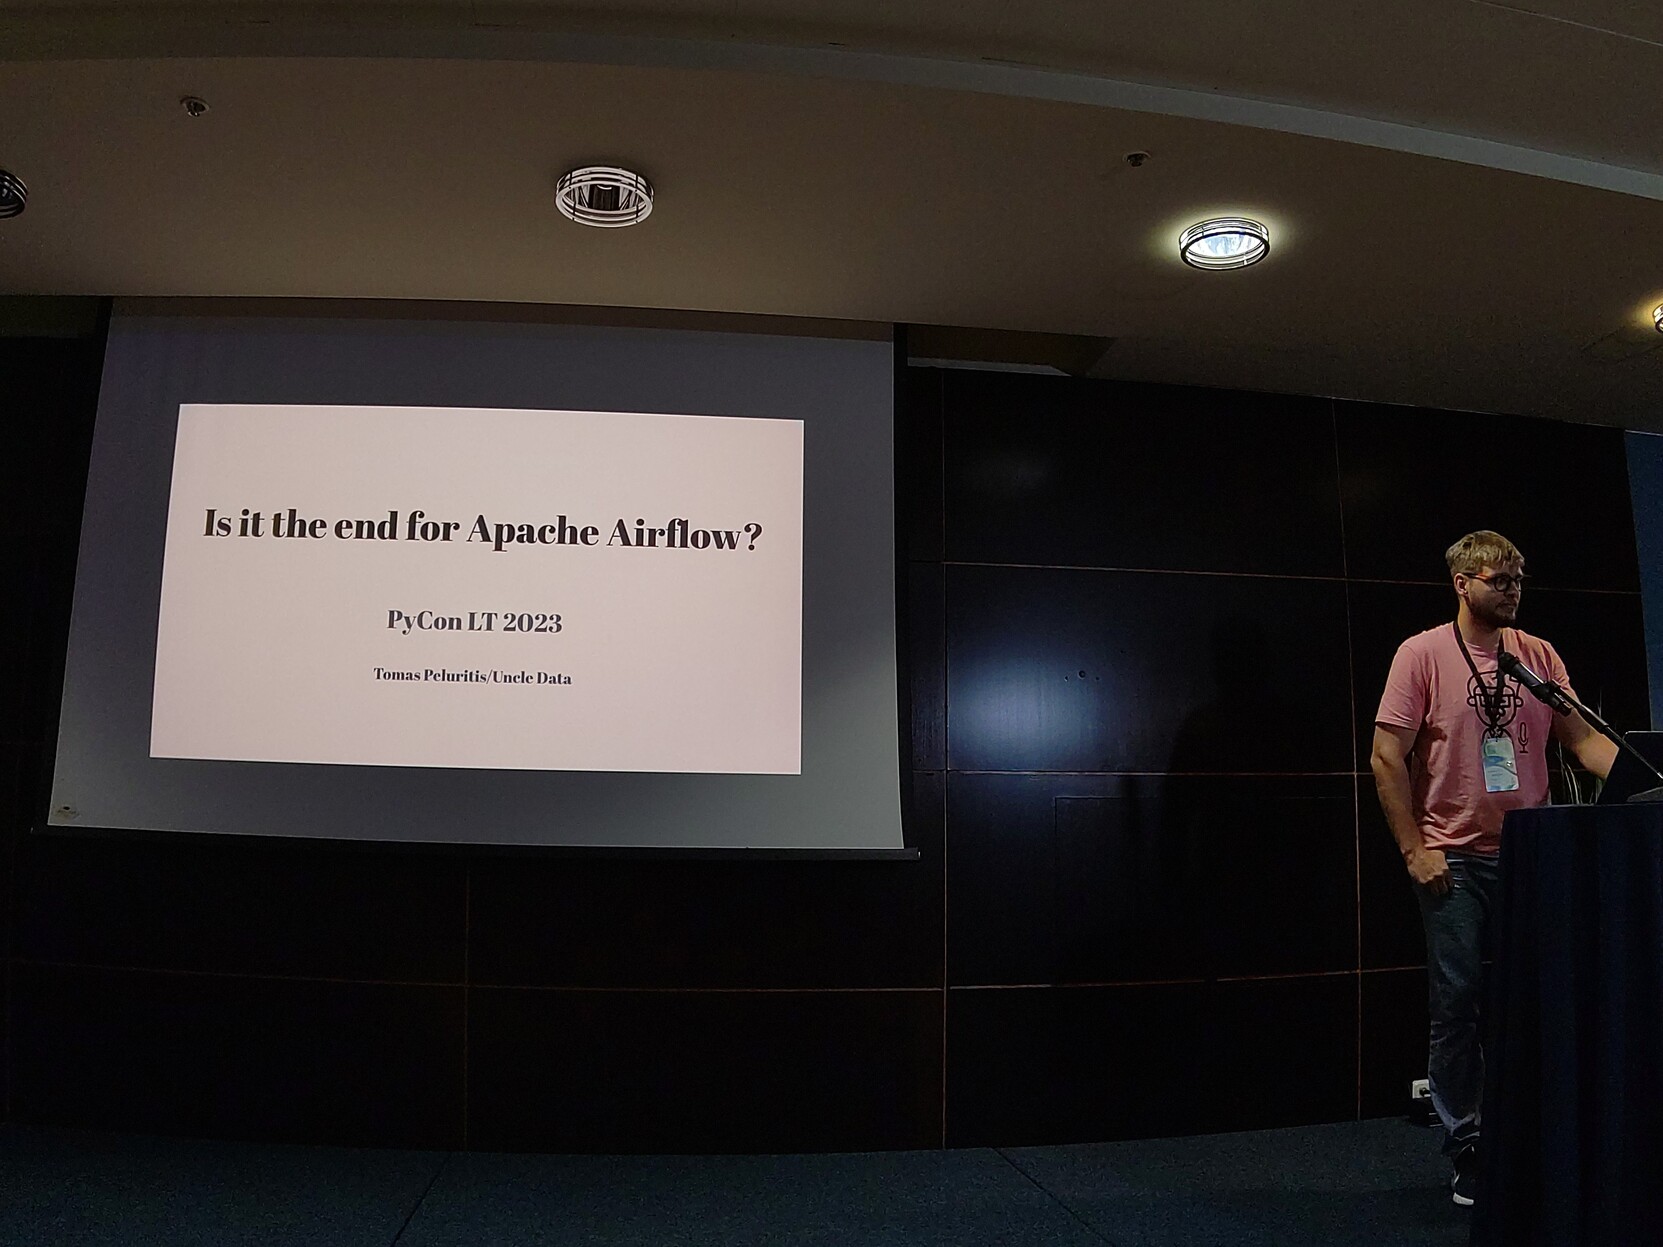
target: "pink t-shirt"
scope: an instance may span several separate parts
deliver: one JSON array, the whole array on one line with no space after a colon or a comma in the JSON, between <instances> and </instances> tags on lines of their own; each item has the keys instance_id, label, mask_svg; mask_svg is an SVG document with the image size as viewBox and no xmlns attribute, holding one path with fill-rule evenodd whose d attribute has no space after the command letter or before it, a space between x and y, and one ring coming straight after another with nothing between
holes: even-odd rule
<instances>
[{"instance_id":1,"label":"pink t-shirt","mask_svg":"<svg viewBox=\"0 0 1663 1247\"><path fill-rule=\"evenodd\" d=\"M1407 639L1397 650L1376 717L1376 723L1418 731L1409 762L1413 811L1427 848L1483 854L1499 853L1502 818L1508 810L1545 804L1548 797L1547 749L1555 713L1512 679L1506 679L1501 722L1514 746L1519 786L1514 792L1488 793L1485 788L1481 752L1485 728L1476 686L1449 622ZM1501 632L1504 646L1536 674L1573 694L1561 658L1549 643L1509 627ZM1496 650L1466 646L1486 685L1495 688Z\"/></svg>"}]
</instances>

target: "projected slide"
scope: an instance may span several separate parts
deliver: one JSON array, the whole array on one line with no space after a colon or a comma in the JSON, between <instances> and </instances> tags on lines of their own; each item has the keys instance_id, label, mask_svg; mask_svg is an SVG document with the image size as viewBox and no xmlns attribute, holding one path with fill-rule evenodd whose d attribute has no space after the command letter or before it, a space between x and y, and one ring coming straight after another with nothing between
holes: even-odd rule
<instances>
[{"instance_id":1,"label":"projected slide","mask_svg":"<svg viewBox=\"0 0 1663 1247\"><path fill-rule=\"evenodd\" d=\"M158 624L149 752L159 758L458 768L797 775L801 766L802 672L803 426L798 420L634 413L402 407L184 404L179 410Z\"/></svg>"}]
</instances>

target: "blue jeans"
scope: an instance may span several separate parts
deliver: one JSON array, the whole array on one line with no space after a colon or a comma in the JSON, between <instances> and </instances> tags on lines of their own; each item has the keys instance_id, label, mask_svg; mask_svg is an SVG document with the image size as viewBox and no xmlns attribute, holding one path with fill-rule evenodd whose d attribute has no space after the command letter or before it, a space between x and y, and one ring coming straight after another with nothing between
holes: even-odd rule
<instances>
[{"instance_id":1,"label":"blue jeans","mask_svg":"<svg viewBox=\"0 0 1663 1247\"><path fill-rule=\"evenodd\" d=\"M1447 853L1451 889L1444 896L1433 896L1425 887L1416 886L1427 944L1430 1027L1428 1074L1431 1099L1444 1130L1444 1153L1453 1155L1478 1141L1484 1066L1480 1037L1480 1016L1485 982L1484 959L1489 950L1494 908L1499 899L1499 871L1497 858Z\"/></svg>"}]
</instances>

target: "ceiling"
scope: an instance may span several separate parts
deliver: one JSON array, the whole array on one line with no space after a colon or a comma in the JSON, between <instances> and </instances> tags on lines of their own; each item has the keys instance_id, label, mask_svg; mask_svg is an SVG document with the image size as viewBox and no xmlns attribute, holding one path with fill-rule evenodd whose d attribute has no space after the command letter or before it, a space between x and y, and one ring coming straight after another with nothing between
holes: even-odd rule
<instances>
[{"instance_id":1,"label":"ceiling","mask_svg":"<svg viewBox=\"0 0 1663 1247\"><path fill-rule=\"evenodd\" d=\"M0 3L0 163L30 184L28 212L0 225L0 295L214 295L492 301L718 311L1055 335L1071 369L1096 375L1535 414L1663 431L1663 337L1648 322L1663 289L1663 8L1621 0L1550 0L1509 6L1478 0L1283 0L1188 6L1134 0L912 0L593 0L587 4L145 2ZM552 184L567 167L622 162L651 177L659 195L651 220L633 230L583 230L554 212ZM1273 228L1272 257L1252 270L1201 274L1175 258L1181 226L1216 210L1256 214ZM1009 335L963 336L994 357ZM200 95L211 111L193 119L178 101ZM1034 339L1008 358L1044 358Z\"/></svg>"}]
</instances>

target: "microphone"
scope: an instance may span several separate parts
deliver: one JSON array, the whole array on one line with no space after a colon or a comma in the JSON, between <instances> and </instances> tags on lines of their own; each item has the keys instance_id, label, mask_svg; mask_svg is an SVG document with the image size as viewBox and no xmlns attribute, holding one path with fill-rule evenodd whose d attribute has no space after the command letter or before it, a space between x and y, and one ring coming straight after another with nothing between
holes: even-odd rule
<instances>
[{"instance_id":1,"label":"microphone","mask_svg":"<svg viewBox=\"0 0 1663 1247\"><path fill-rule=\"evenodd\" d=\"M1498 657L1498 669L1513 678L1539 700L1562 715L1568 715L1573 708L1563 691L1554 683L1544 680L1538 676L1515 655L1503 650Z\"/></svg>"}]
</instances>

